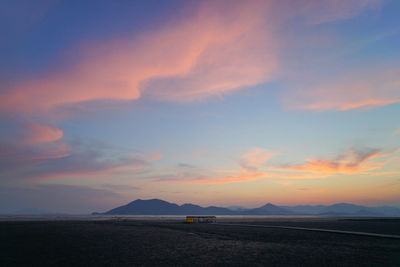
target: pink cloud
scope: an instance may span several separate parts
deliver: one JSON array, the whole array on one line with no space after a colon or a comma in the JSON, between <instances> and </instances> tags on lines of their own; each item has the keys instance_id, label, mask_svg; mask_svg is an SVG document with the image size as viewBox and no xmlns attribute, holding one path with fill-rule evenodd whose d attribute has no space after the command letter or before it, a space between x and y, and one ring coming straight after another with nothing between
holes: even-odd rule
<instances>
[{"instance_id":1,"label":"pink cloud","mask_svg":"<svg viewBox=\"0 0 400 267\"><path fill-rule=\"evenodd\" d=\"M399 88L400 84L400 69L394 69L378 70L371 69L358 73L353 73L344 77L334 80L327 80L319 85L308 88L296 89L292 91L284 97L284 103L287 108L292 109L302 109L319 111L336 110L342 111L359 108L366 109L392 104L400 102L400 92Z\"/></svg>"},{"instance_id":2,"label":"pink cloud","mask_svg":"<svg viewBox=\"0 0 400 267\"><path fill-rule=\"evenodd\" d=\"M163 158L163 155L160 153L154 153L150 155L147 157L148 162L149 161L155 161L159 160Z\"/></svg>"},{"instance_id":3,"label":"pink cloud","mask_svg":"<svg viewBox=\"0 0 400 267\"><path fill-rule=\"evenodd\" d=\"M40 160L62 158L70 156L72 152L69 146L66 144L62 142L56 142L41 146L37 149L38 153L31 156L30 160L37 160L42 159Z\"/></svg>"},{"instance_id":4,"label":"pink cloud","mask_svg":"<svg viewBox=\"0 0 400 267\"><path fill-rule=\"evenodd\" d=\"M177 18L168 22L154 31L135 36L126 36L100 42L85 42L75 50L79 55L77 60L61 70L50 71L45 75L22 80L3 90L0 96L0 113L8 115L16 113L23 118L40 115L53 116L54 109L68 105L97 100L127 101L137 99L144 96L161 101L184 102L201 100L213 96L221 96L246 87L271 81L277 74L280 64L280 41L276 29L283 20L301 16L310 23L321 23L355 16L365 9L371 8L381 2L371 0L363 2L352 0L342 2L332 1L299 1L301 9L293 8L292 1L212 2L201 2L193 16ZM61 128L40 123L30 122L25 125L23 138L12 144L12 149L0 153L5 167L11 154L15 157L14 166L23 162L43 165L42 161L52 159L58 162L64 161L66 168L59 167L61 171L52 170L50 164L44 164L49 171L38 172L44 176L82 175L86 173L97 173L99 169L120 170L130 165L123 160L117 162L100 162L96 156L90 155L94 159L88 169L80 165L85 158L61 141L64 133ZM291 107L320 110L333 109L344 110L354 108L382 105L399 102L398 87L398 71L383 73L378 72L373 75L368 74L365 81L352 77L338 85L313 88L305 95L298 93L294 102L288 101ZM251 180L286 174L272 174L257 170L274 154L266 151L256 149L242 156L242 168L218 179L219 183ZM149 161L160 159L161 155L154 155ZM297 177L312 177L300 173ZM10 148L9 144L0 144L4 147ZM300 11L293 15L292 10ZM369 77L375 77L373 81Z\"/></svg>"},{"instance_id":5,"label":"pink cloud","mask_svg":"<svg viewBox=\"0 0 400 267\"><path fill-rule=\"evenodd\" d=\"M23 127L24 129L24 136L25 134L24 142L30 144L47 143L54 142L61 139L63 136L63 130L59 128L41 124L31 121L24 123Z\"/></svg>"},{"instance_id":6,"label":"pink cloud","mask_svg":"<svg viewBox=\"0 0 400 267\"><path fill-rule=\"evenodd\" d=\"M157 99L171 101L192 101L215 95L220 95L241 87L254 85L270 80L278 65L275 50L275 39L270 29L264 25L268 16L268 2L255 1L250 4L231 3L227 4L209 2L201 4L195 16L170 22L155 31L131 38L126 37L99 43L89 42L81 47L79 60L72 67L51 73L45 76L23 81L13 85L0 99L0 110L4 112L12 112L26 113L30 112L47 113L55 107L87 101L106 99L117 100L136 100L144 93Z\"/></svg>"},{"instance_id":7,"label":"pink cloud","mask_svg":"<svg viewBox=\"0 0 400 267\"><path fill-rule=\"evenodd\" d=\"M69 156L71 152L69 146L64 143L62 139L63 135L63 130L57 127L46 125L30 120L24 120L13 118L6 118L5 120L8 124L6 129L7 130L1 133L0 146L0 172L3 166L5 169L22 168L25 166L33 166L39 164L39 161L43 160L61 158Z\"/></svg>"},{"instance_id":8,"label":"pink cloud","mask_svg":"<svg viewBox=\"0 0 400 267\"><path fill-rule=\"evenodd\" d=\"M0 143L0 177L4 177L8 179L15 177L19 179L34 179L38 180L62 178L74 178L119 177L139 172L152 163L145 156L138 153L131 155L122 150L110 151L110 147L99 144L87 144L73 143L69 146L57 141L52 143L30 146L8 145ZM113 156L111 152L116 152Z\"/></svg>"},{"instance_id":9,"label":"pink cloud","mask_svg":"<svg viewBox=\"0 0 400 267\"><path fill-rule=\"evenodd\" d=\"M9 179L18 175L19 172L24 172L24 170L31 170L36 168L40 168L40 166L52 160L70 157L72 152L69 146L61 142L48 143L37 145L22 145L15 143L6 143L0 142L0 177ZM30 175L34 172L28 171L24 174Z\"/></svg>"},{"instance_id":10,"label":"pink cloud","mask_svg":"<svg viewBox=\"0 0 400 267\"><path fill-rule=\"evenodd\" d=\"M376 0L359 1L355 0L342 1L332 0L322 1L281 1L219 2L209 1L199 3L192 16L177 18L166 23L154 31L135 36L126 36L100 42L86 42L73 52L79 55L77 60L68 67L50 72L46 75L21 81L11 86L0 97L0 112L35 113L53 115L50 110L62 106L96 100L134 100L146 95L156 100L177 102L196 101L212 96L220 96L242 88L267 82L276 77L280 63L279 54L280 40L276 30L286 21L299 16L313 23L319 23L350 18L357 15L364 10L378 7L382 1ZM366 98L359 103L386 103L387 99ZM305 108L320 109L313 103L306 103ZM337 108L338 104L328 102L328 109ZM340 107L345 108L354 101Z\"/></svg>"}]
</instances>

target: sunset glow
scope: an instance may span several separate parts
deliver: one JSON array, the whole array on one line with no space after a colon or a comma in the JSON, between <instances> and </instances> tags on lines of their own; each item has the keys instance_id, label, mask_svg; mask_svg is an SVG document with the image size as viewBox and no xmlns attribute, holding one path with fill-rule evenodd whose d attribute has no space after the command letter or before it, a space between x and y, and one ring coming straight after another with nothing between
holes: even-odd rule
<instances>
[{"instance_id":1,"label":"sunset glow","mask_svg":"<svg viewBox=\"0 0 400 267\"><path fill-rule=\"evenodd\" d=\"M205 205L254 207L268 202L285 205L351 202L356 204L400 206L400 15L400 2L392 0L232 1L137 1L117 3L99 1L95 6L67 2L28 1L18 5L11 1L1 4L1 25L4 41L1 45L0 113L0 210L9 211L36 206L46 209L77 213L105 210L138 198L158 198L181 204L188 202ZM88 195L83 206L76 206L76 193L57 193L64 190Z\"/></svg>"}]
</instances>

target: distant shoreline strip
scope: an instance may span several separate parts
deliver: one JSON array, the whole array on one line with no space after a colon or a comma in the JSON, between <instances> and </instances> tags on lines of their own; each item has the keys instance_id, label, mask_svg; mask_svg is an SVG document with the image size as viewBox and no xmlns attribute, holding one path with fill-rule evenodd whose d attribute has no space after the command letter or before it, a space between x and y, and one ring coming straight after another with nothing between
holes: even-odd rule
<instances>
[{"instance_id":1,"label":"distant shoreline strip","mask_svg":"<svg viewBox=\"0 0 400 267\"><path fill-rule=\"evenodd\" d=\"M212 223L216 225L231 226L253 227L275 228L283 229L298 230L321 232L335 233L342 234L356 235L365 236L376 237L385 238L400 239L400 235L379 234L377 233L360 232L354 231L333 230L329 229L313 228L298 227L286 226L264 225L242 224L219 223L218 223Z\"/></svg>"}]
</instances>

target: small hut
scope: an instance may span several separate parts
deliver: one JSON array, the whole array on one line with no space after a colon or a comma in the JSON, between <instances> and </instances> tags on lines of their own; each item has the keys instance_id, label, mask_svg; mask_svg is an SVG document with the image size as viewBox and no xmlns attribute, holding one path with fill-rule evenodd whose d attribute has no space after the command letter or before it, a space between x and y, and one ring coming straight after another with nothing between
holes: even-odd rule
<instances>
[{"instance_id":1,"label":"small hut","mask_svg":"<svg viewBox=\"0 0 400 267\"><path fill-rule=\"evenodd\" d=\"M215 223L216 221L216 216L187 216L186 219L186 223Z\"/></svg>"}]
</instances>

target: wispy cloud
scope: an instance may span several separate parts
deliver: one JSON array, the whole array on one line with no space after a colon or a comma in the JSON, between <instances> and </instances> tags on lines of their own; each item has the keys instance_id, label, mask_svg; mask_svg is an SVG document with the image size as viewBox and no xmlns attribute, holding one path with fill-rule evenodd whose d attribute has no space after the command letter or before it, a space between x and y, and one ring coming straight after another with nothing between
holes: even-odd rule
<instances>
[{"instance_id":1,"label":"wispy cloud","mask_svg":"<svg viewBox=\"0 0 400 267\"><path fill-rule=\"evenodd\" d=\"M297 19L310 24L317 24L354 17L366 10L378 7L381 1L376 0L360 1L353 0L345 1L326 0L322 1L285 1L217 2L213 1L199 2L189 15L177 16L150 32L143 32L134 36L119 36L100 41L83 40L78 48L72 49L78 56L73 60L66 60L53 69L33 77L28 77L0 90L0 116L5 117L15 114L23 121L18 127L22 133L0 141L0 171L2 177L26 177L47 178L104 175L121 171L138 171L151 162L162 158L162 154L109 156L103 149L87 145L70 144L64 140L64 129L49 122L49 118L60 115L53 110L62 110L93 101L106 101L119 102L136 100L143 97L158 101L181 102L199 101L211 97L219 97L247 87L271 81L277 77L281 63L280 39L279 32L287 20ZM294 98L287 101L291 108L322 110L338 109L343 110L361 107L375 106L398 102L399 70L391 70L386 72L366 73L364 79L349 79L342 83L312 88L305 93L293 94ZM263 164L276 154L266 150L256 148L241 156L238 169L215 180L219 183L245 181L268 177L284 177L288 174L265 172ZM313 177L318 174L298 174L291 177ZM199 182L213 182L211 178L198 178ZM316 169L322 162L307 162Z\"/></svg>"},{"instance_id":2,"label":"wispy cloud","mask_svg":"<svg viewBox=\"0 0 400 267\"><path fill-rule=\"evenodd\" d=\"M152 158L143 153L125 151L117 148L112 148L96 143L69 142L68 146L63 143L52 143L43 150L43 146L36 147L28 146L30 147L10 144L0 143L1 150L0 155L0 179L29 179L41 180L43 179L70 178L107 177L126 175L142 172L146 166L151 164Z\"/></svg>"},{"instance_id":3,"label":"wispy cloud","mask_svg":"<svg viewBox=\"0 0 400 267\"><path fill-rule=\"evenodd\" d=\"M289 186L295 183L292 181L288 181L282 180L284 181L275 181L275 183L285 186Z\"/></svg>"},{"instance_id":4,"label":"wispy cloud","mask_svg":"<svg viewBox=\"0 0 400 267\"><path fill-rule=\"evenodd\" d=\"M45 125L37 123L32 121L28 121L23 124L23 129L25 136L23 142L30 143L28 144L48 143L55 142L59 140L63 137L63 131L62 129L57 127L53 127L49 125Z\"/></svg>"},{"instance_id":5,"label":"wispy cloud","mask_svg":"<svg viewBox=\"0 0 400 267\"><path fill-rule=\"evenodd\" d=\"M37 208L53 212L82 213L90 213L94 211L100 211L120 205L124 202L124 198L120 195L110 190L93 188L85 186L78 186L59 184L44 184L31 187L0 187L0 210L5 211L12 212L19 209L30 208Z\"/></svg>"},{"instance_id":6,"label":"wispy cloud","mask_svg":"<svg viewBox=\"0 0 400 267\"><path fill-rule=\"evenodd\" d=\"M382 0L366 0L362 1L354 0L343 1L339 0L321 0L319 1L298 1L300 6L301 13L304 12L305 14L305 22L312 24L320 24L334 21L350 19L359 15L363 12L367 10L374 10L379 9L384 1Z\"/></svg>"},{"instance_id":7,"label":"wispy cloud","mask_svg":"<svg viewBox=\"0 0 400 267\"><path fill-rule=\"evenodd\" d=\"M196 167L195 165L184 163L180 163L179 162L178 167L186 169L195 169Z\"/></svg>"},{"instance_id":8,"label":"wispy cloud","mask_svg":"<svg viewBox=\"0 0 400 267\"><path fill-rule=\"evenodd\" d=\"M257 1L243 2L221 1L216 2L210 1L198 3L192 16L182 16L168 22L151 32L146 32L134 37L122 36L100 42L86 41L75 52L79 55L78 60L59 71L49 71L46 75L23 80L4 90L0 98L0 112L39 113L54 114L49 111L57 107L96 100L134 100L140 98L143 94L159 100L176 102L200 100L212 96L220 96L238 89L266 82L275 78L280 64L279 38L276 34L278 25L283 25L285 20L301 17L305 21L311 23L323 23L331 21L347 19L356 16L365 10L378 7L382 1L376 0L359 1L355 0L342 1L326 0L322 1Z\"/></svg>"},{"instance_id":9,"label":"wispy cloud","mask_svg":"<svg viewBox=\"0 0 400 267\"><path fill-rule=\"evenodd\" d=\"M3 141L5 140L9 143L13 143L17 142L20 144L29 145L33 145L46 144L56 142L61 140L64 134L64 130L58 127L53 126L48 124L41 123L34 120L27 119L14 116L0 116L0 122L5 125L0 125L4 129L0 132L0 136Z\"/></svg>"},{"instance_id":10,"label":"wispy cloud","mask_svg":"<svg viewBox=\"0 0 400 267\"><path fill-rule=\"evenodd\" d=\"M243 168L249 170L258 170L260 166L270 159L271 158L277 155L277 153L264 149L256 147L257 148L253 148L248 152L242 155L240 159L240 163Z\"/></svg>"},{"instance_id":11,"label":"wispy cloud","mask_svg":"<svg viewBox=\"0 0 400 267\"><path fill-rule=\"evenodd\" d=\"M368 109L400 102L400 81L399 77L400 73L400 69L396 68L387 68L383 70L379 69L372 69L366 70L339 78L335 76L335 80L326 80L318 85L309 87L304 87L300 84L296 89L294 89L284 97L284 104L289 109L300 109L320 111L338 110L343 111L354 109Z\"/></svg>"},{"instance_id":12,"label":"wispy cloud","mask_svg":"<svg viewBox=\"0 0 400 267\"><path fill-rule=\"evenodd\" d=\"M163 177L153 181L159 183L172 183L195 184L223 184L254 181L255 180L269 178L296 179L312 179L323 178L328 177L325 175L309 173L298 173L294 174L277 172L269 171L251 171L243 169L235 170L229 171L229 174L224 174L218 171L216 171L212 174L205 176L187 173L186 175L175 175L168 177L163 176Z\"/></svg>"},{"instance_id":13,"label":"wispy cloud","mask_svg":"<svg viewBox=\"0 0 400 267\"><path fill-rule=\"evenodd\" d=\"M71 155L71 148L62 140L63 134L63 130L59 128L41 124L32 121L10 118L5 119L4 131L0 131L0 173L4 172L8 173L13 171L35 166L46 160L62 158L67 157Z\"/></svg>"},{"instance_id":14,"label":"wispy cloud","mask_svg":"<svg viewBox=\"0 0 400 267\"><path fill-rule=\"evenodd\" d=\"M124 37L99 43L87 42L80 51L81 57L73 66L66 70L50 73L46 76L23 81L9 88L0 98L0 110L20 112L47 112L55 107L73 103L103 99L122 100L133 100L138 98L144 93L158 99L170 101L192 101L215 95L220 95L237 88L261 83L271 79L276 69L277 63L274 38L268 27L263 27L267 17L268 3L256 1L244 4L238 2L226 4L215 2L205 2L200 5L195 16L181 18L166 24L155 31L133 38Z\"/></svg>"},{"instance_id":15,"label":"wispy cloud","mask_svg":"<svg viewBox=\"0 0 400 267\"><path fill-rule=\"evenodd\" d=\"M347 152L338 156L334 160L324 159L308 159L305 163L279 166L268 164L264 164L268 159L272 157L273 153L269 152L264 154L267 150L253 148L242 156L240 164L241 168L236 170L216 171L206 176L196 175L188 173L182 176L171 176L155 180L155 182L170 183L207 184L221 184L252 181L258 179L275 178L291 180L302 179L313 179L326 178L338 174L346 174L350 175L359 174L367 174L380 169L390 161L386 158L396 152L394 151L385 151L378 149L351 149ZM243 164L243 158L250 158L249 162L254 163L251 165ZM294 182L288 181L278 181L277 183L284 185L292 184ZM380 173L385 175L385 172Z\"/></svg>"},{"instance_id":16,"label":"wispy cloud","mask_svg":"<svg viewBox=\"0 0 400 267\"><path fill-rule=\"evenodd\" d=\"M104 184L100 186L103 188L118 191L131 191L140 190L140 187L136 186L129 185L123 184Z\"/></svg>"},{"instance_id":17,"label":"wispy cloud","mask_svg":"<svg viewBox=\"0 0 400 267\"><path fill-rule=\"evenodd\" d=\"M385 152L379 149L352 149L347 152L338 156L334 160L324 159L316 159L314 158L308 159L306 163L282 166L274 169L298 172L314 173L326 176L330 176L337 173L344 174L348 174L363 173L374 170L379 169L388 162L384 158L392 153ZM379 161L371 161L378 158L382 159Z\"/></svg>"}]
</instances>

